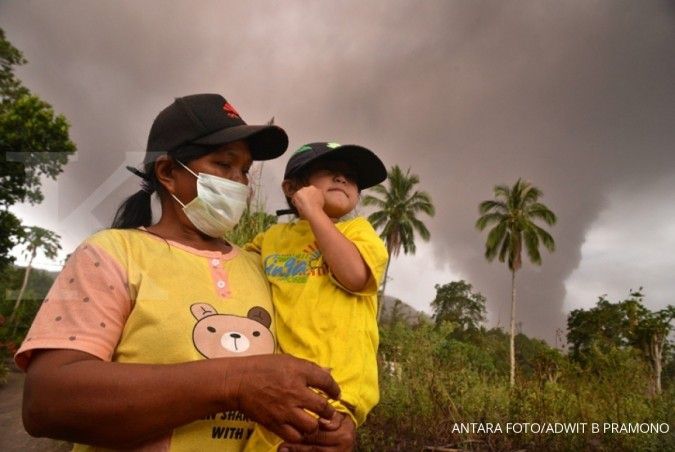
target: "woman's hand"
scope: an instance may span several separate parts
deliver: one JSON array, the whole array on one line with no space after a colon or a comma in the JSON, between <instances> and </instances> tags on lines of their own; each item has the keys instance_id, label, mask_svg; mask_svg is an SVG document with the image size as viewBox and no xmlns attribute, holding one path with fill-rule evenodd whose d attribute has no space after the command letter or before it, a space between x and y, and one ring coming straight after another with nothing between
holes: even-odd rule
<instances>
[{"instance_id":1,"label":"woman's hand","mask_svg":"<svg viewBox=\"0 0 675 452\"><path fill-rule=\"evenodd\" d=\"M284 452L334 452L353 451L355 446L356 438L356 428L351 418L343 413L335 412L335 417L331 420L329 424L320 423L320 429L304 437L301 443L285 443L280 446L278 450Z\"/></svg>"},{"instance_id":2,"label":"woman's hand","mask_svg":"<svg viewBox=\"0 0 675 452\"><path fill-rule=\"evenodd\" d=\"M240 371L234 368L226 377L237 379L238 392L237 397L239 410L247 414L251 418L287 441L298 443L309 434L317 432L320 424L319 420L304 410L309 410L325 420L331 420L336 413L325 396L309 388L312 387L323 391L327 396L335 399L339 399L339 388L328 372L313 363L286 355L261 355L247 358L246 366Z\"/></svg>"}]
</instances>

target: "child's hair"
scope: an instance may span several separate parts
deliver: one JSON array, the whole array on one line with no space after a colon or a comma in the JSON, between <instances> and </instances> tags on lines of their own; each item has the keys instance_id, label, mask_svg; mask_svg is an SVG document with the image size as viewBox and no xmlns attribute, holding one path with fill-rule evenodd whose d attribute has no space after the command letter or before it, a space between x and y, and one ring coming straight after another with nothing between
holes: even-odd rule
<instances>
[{"instance_id":1,"label":"child's hair","mask_svg":"<svg viewBox=\"0 0 675 452\"><path fill-rule=\"evenodd\" d=\"M114 217L111 227L119 229L130 229L142 226L146 227L152 225L152 217L151 198L153 193L157 193L161 200L164 195L164 189L157 179L154 169L155 161L145 163L143 171L130 167L126 167L132 172L143 179L141 183L141 189L126 199L119 207ZM223 145L202 145L188 144L169 152L168 155L175 160L178 160L185 164L219 149Z\"/></svg>"},{"instance_id":2,"label":"child's hair","mask_svg":"<svg viewBox=\"0 0 675 452\"><path fill-rule=\"evenodd\" d=\"M295 174L286 178L285 180L291 181L298 189L305 186L309 185L310 168L303 168ZM293 204L290 197L285 195L286 202L288 206L288 210L279 210L277 214L292 214L299 218L299 213L297 209Z\"/></svg>"}]
</instances>

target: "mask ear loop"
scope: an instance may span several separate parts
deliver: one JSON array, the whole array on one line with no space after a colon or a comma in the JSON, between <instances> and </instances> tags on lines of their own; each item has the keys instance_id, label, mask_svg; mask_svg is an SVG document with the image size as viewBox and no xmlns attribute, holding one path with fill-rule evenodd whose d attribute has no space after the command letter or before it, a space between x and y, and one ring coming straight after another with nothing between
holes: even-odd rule
<instances>
[{"instance_id":1,"label":"mask ear loop","mask_svg":"<svg viewBox=\"0 0 675 452\"><path fill-rule=\"evenodd\" d=\"M189 167L179 160L175 160L189 172L198 179L199 179L199 176L192 170Z\"/></svg>"},{"instance_id":2,"label":"mask ear loop","mask_svg":"<svg viewBox=\"0 0 675 452\"><path fill-rule=\"evenodd\" d=\"M188 167L182 162L179 160L175 159L176 163L177 162L198 179L200 178ZM186 205L179 200L173 193L169 193L173 198L184 209Z\"/></svg>"},{"instance_id":3,"label":"mask ear loop","mask_svg":"<svg viewBox=\"0 0 675 452\"><path fill-rule=\"evenodd\" d=\"M192 171L189 167L179 160L175 158L175 161L179 163L182 166L189 172L199 180L199 176ZM180 204L182 208L185 208L186 204L182 203L173 193L170 193L174 200Z\"/></svg>"}]
</instances>

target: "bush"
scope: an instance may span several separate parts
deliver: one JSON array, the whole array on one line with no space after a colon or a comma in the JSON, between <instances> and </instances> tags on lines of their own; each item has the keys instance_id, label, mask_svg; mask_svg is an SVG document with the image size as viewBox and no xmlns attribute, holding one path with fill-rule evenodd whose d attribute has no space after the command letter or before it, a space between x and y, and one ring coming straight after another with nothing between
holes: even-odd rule
<instances>
[{"instance_id":1,"label":"bush","mask_svg":"<svg viewBox=\"0 0 675 452\"><path fill-rule=\"evenodd\" d=\"M508 336L500 330L481 331L464 340L458 340L452 325L443 324L436 328L425 324L413 327L398 323L381 327L380 365L380 401L358 432L359 451L404 451L451 445L468 450L674 450L675 442L673 432L666 434L591 433L591 422L640 423L666 423L673 427L673 403L675 392L671 387L658 398L650 398L647 392L649 372L644 363L634 351L616 348L590 360L592 367L583 367L543 342L520 335L517 342L518 368L516 389L510 390L508 383ZM516 433L506 431L507 423L587 423L586 431L575 433ZM474 423L474 431L461 431L460 425ZM498 426L502 427L502 433L491 433L485 429Z\"/></svg>"},{"instance_id":2,"label":"bush","mask_svg":"<svg viewBox=\"0 0 675 452\"><path fill-rule=\"evenodd\" d=\"M21 267L8 267L0 278L0 383L5 380L8 369L7 364L23 340L35 316L55 277L55 273L37 269L31 271L28 286L16 317L16 325L10 325L6 323L11 314L18 291L21 285L25 269Z\"/></svg>"}]
</instances>

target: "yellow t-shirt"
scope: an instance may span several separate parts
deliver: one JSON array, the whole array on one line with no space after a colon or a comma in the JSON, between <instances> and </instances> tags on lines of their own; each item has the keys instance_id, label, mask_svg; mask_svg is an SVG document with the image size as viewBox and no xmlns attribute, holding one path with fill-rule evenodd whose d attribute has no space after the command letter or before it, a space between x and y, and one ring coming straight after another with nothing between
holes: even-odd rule
<instances>
[{"instance_id":1,"label":"yellow t-shirt","mask_svg":"<svg viewBox=\"0 0 675 452\"><path fill-rule=\"evenodd\" d=\"M28 364L32 350L61 348L84 351L106 361L155 364L171 364L210 358L271 353L275 352L274 325L269 287L261 270L257 256L235 247L231 252L203 251L157 237L141 230L104 230L90 237L72 254L50 290L14 360L24 370ZM217 413L177 429L172 434L144 446L139 450L202 451L242 451L255 424L239 412ZM96 450L78 444L74 450Z\"/></svg>"},{"instance_id":2,"label":"yellow t-shirt","mask_svg":"<svg viewBox=\"0 0 675 452\"><path fill-rule=\"evenodd\" d=\"M332 276L322 257L309 223L305 220L275 225L259 235L244 248L260 254L263 268L272 288L278 345L283 352L312 361L331 370L332 375L341 388L341 400L355 407L355 419L359 425L364 422L367 414L379 401L376 354L379 340L376 316L377 310L377 290L382 279L388 256L383 242L365 218L358 217L353 219L336 223L337 229L355 245L371 272L371 277L365 290L359 294L347 292Z\"/></svg>"}]
</instances>

